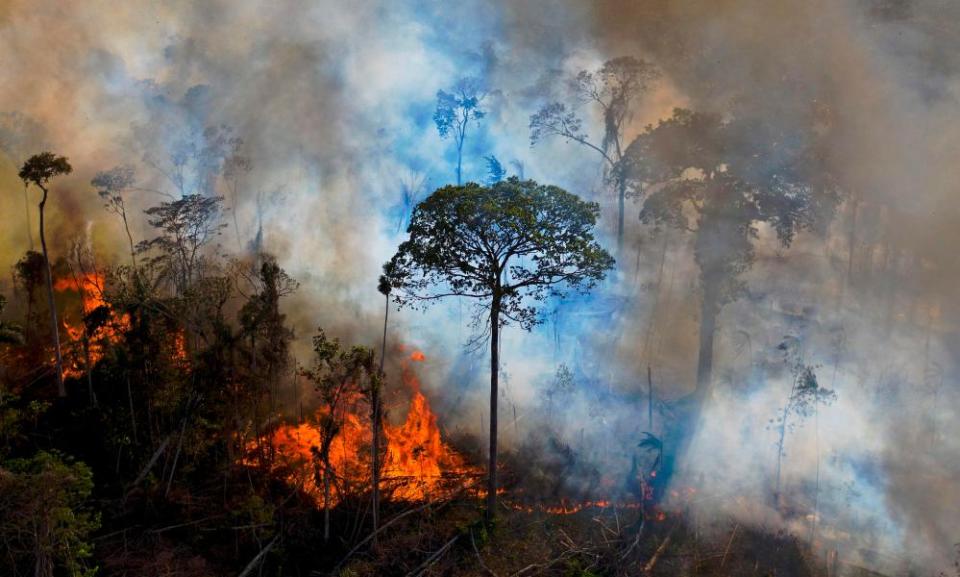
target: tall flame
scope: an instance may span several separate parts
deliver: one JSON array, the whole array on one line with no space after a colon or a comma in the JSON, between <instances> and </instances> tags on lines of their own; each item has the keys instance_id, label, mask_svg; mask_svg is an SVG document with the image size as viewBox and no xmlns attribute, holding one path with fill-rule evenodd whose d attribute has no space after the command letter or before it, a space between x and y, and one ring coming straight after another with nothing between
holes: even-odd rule
<instances>
[{"instance_id":1,"label":"tall flame","mask_svg":"<svg viewBox=\"0 0 960 577\"><path fill-rule=\"evenodd\" d=\"M109 306L104 297L104 277L98 273L87 273L82 275L57 278L53 288L60 293L72 292L80 295L82 306L82 317L74 321L69 314L64 315L63 325L67 338L64 357L63 378L77 378L94 366L102 359L105 345L118 342L122 333L129 329L130 323L128 314L118 315L110 311L106 321L88 335L84 323L84 318L97 310L106 307L109 311Z\"/></svg>"},{"instance_id":2,"label":"tall flame","mask_svg":"<svg viewBox=\"0 0 960 577\"><path fill-rule=\"evenodd\" d=\"M397 500L418 501L441 495L464 484L466 476L479 471L466 464L465 459L443 441L436 417L413 369L405 364L402 369L402 380L412 394L405 421L399 426L382 423L386 446L381 467L382 486L386 494ZM342 425L331 445L330 460L336 479L331 485L329 505L336 505L345 495L368 490L370 482L372 431L368 408L358 396L346 404L348 410L343 414ZM319 470L314 462L313 449L320 446L321 441L317 423L323 414L322 408L315 421L279 427L271 436L270 443L285 464L291 467L291 481L298 483L322 505L324 499ZM416 350L408 360L419 362L425 360L425 354Z\"/></svg>"}]
</instances>

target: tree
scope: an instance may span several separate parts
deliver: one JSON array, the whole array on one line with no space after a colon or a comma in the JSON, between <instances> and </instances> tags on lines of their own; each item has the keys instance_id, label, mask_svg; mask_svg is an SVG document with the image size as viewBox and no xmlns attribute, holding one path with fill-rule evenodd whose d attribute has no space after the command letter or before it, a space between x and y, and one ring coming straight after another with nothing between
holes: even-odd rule
<instances>
[{"instance_id":1,"label":"tree","mask_svg":"<svg viewBox=\"0 0 960 577\"><path fill-rule=\"evenodd\" d=\"M238 219L239 197L243 178L253 170L253 164L251 158L244 153L244 141L238 137L231 137L228 142L230 153L223 161L222 173L230 192L231 210L238 246L241 246Z\"/></svg>"},{"instance_id":2,"label":"tree","mask_svg":"<svg viewBox=\"0 0 960 577\"><path fill-rule=\"evenodd\" d=\"M135 182L135 173L132 166L118 166L106 171L98 172L91 181L91 185L97 190L99 196L105 203L105 208L110 212L117 214L122 220L125 232L128 239L131 260L134 270L137 266L135 244L130 230L127 216L125 199L123 195L134 188Z\"/></svg>"},{"instance_id":3,"label":"tree","mask_svg":"<svg viewBox=\"0 0 960 577\"><path fill-rule=\"evenodd\" d=\"M399 233L403 228L407 226L412 209L420 200L425 188L426 180L426 176L419 172L411 171L400 178L401 192L401 203L399 207L400 216L397 223L396 232Z\"/></svg>"},{"instance_id":4,"label":"tree","mask_svg":"<svg viewBox=\"0 0 960 577\"><path fill-rule=\"evenodd\" d=\"M774 230L782 246L787 247L801 230L822 230L839 198L839 191L818 153L816 135L800 133L786 134L769 124L749 118L724 119L719 115L676 109L670 118L648 128L630 144L618 169L631 186L641 186L649 191L640 214L640 222L671 227L694 235L695 260L698 266L701 295L698 363L693 405L696 413L709 394L713 365L713 347L719 314L724 306L744 293L746 287L740 276L750 268L754 259L754 241L759 237L758 227L762 222Z\"/></svg>"},{"instance_id":5,"label":"tree","mask_svg":"<svg viewBox=\"0 0 960 577\"><path fill-rule=\"evenodd\" d=\"M489 155L484 157L487 164L487 175L486 182L488 185L492 185L503 180L506 176L506 170L502 165L495 155Z\"/></svg>"},{"instance_id":6,"label":"tree","mask_svg":"<svg viewBox=\"0 0 960 577\"><path fill-rule=\"evenodd\" d=\"M479 122L486 114L482 107L486 94L479 79L473 78L461 78L449 92L440 89L437 93L437 103L433 118L441 138L452 137L456 148L457 161L456 172L456 180L458 187L462 182L462 161L463 149L468 127L471 121Z\"/></svg>"},{"instance_id":7,"label":"tree","mask_svg":"<svg viewBox=\"0 0 960 577\"><path fill-rule=\"evenodd\" d=\"M538 112L531 116L529 125L531 146L548 136L557 136L580 144L600 154L603 160L606 177L612 181L616 189L618 201L617 244L618 256L621 256L625 221L625 201L627 194L627 183L622 173L615 169L623 157L626 126L632 118L637 100L659 76L657 69L650 63L641 59L627 56L608 60L596 71L581 70L572 81L573 92L578 103L590 104L598 108L603 117L604 127L603 137L599 144L591 140L583 128L583 120L575 110L569 110L565 104L555 101L543 105Z\"/></svg>"},{"instance_id":8,"label":"tree","mask_svg":"<svg viewBox=\"0 0 960 577\"><path fill-rule=\"evenodd\" d=\"M256 437L259 454L261 436L261 403L264 393L268 393L272 408L277 396L276 392L279 387L279 376L285 373L290 362L289 345L294 333L286 325L286 316L280 312L280 300L297 291L299 284L280 267L272 256L261 255L262 262L257 275L245 272L246 266L238 263L239 275L245 278L255 290L239 310L240 331L239 338L244 342L249 342L249 376L247 380L247 393L252 401L253 415L251 419Z\"/></svg>"},{"instance_id":9,"label":"tree","mask_svg":"<svg viewBox=\"0 0 960 577\"><path fill-rule=\"evenodd\" d=\"M381 275L378 282L378 290L385 298L384 319L379 373L377 382L373 383L370 389L372 432L372 522L375 545L377 540L376 535L379 527L380 471L381 433L382 413L381 386L385 378L384 368L390 301L391 286L390 281L385 275Z\"/></svg>"},{"instance_id":10,"label":"tree","mask_svg":"<svg viewBox=\"0 0 960 577\"><path fill-rule=\"evenodd\" d=\"M56 454L42 451L29 458L9 460L0 464L0 542L5 552L0 566L8 570L10 575L32 574L36 577L52 577L60 567L71 577L92 577L97 569L87 566L87 559L92 556L92 545L89 541L89 535L99 527L99 516L86 505L93 488L93 476L89 467Z\"/></svg>"},{"instance_id":11,"label":"tree","mask_svg":"<svg viewBox=\"0 0 960 577\"><path fill-rule=\"evenodd\" d=\"M786 433L793 431L798 424L815 413L821 405L829 405L837 399L836 392L820 386L814 367L804 363L802 351L796 338L787 338L776 347L783 353L784 363L788 366L791 376L791 388L784 406L778 410L776 417L770 420L768 428L775 430L777 434L777 456L775 480L774 501L775 506L781 506L781 491L782 465L785 454ZM794 422L789 420L794 416Z\"/></svg>"},{"instance_id":12,"label":"tree","mask_svg":"<svg viewBox=\"0 0 960 577\"><path fill-rule=\"evenodd\" d=\"M54 343L58 392L59 397L66 397L66 390L63 382L62 365L62 359L59 335L59 327L54 299L52 275L45 235L44 218L44 211L49 191L48 186L50 179L57 176L70 174L73 169L65 157L56 155L50 152L43 152L29 158L24 164L19 173L19 177L25 185L32 184L40 188L43 193L39 206L39 226L42 250L46 269L46 280L50 313L52 336Z\"/></svg>"},{"instance_id":13,"label":"tree","mask_svg":"<svg viewBox=\"0 0 960 577\"><path fill-rule=\"evenodd\" d=\"M501 328L511 322L527 330L541 322L538 303L572 289L585 293L604 277L615 261L593 238L599 207L557 187L511 178L488 188L470 182L464 186L448 186L437 190L415 209L408 231L409 237L383 269L399 305L429 304L449 295L475 298L479 309L474 321L480 324L486 311L491 355L490 384L490 433L487 519L491 520L495 514L497 483L497 409Z\"/></svg>"},{"instance_id":14,"label":"tree","mask_svg":"<svg viewBox=\"0 0 960 577\"><path fill-rule=\"evenodd\" d=\"M150 262L159 266L163 275L172 282L178 294L183 295L198 277L202 263L202 249L214 239L226 225L220 223L220 209L223 197L210 197L197 194L190 194L169 202L163 202L159 205L146 210L149 224L159 230L160 235L148 241L141 241L137 248L138 252L145 252L156 248L160 253Z\"/></svg>"},{"instance_id":15,"label":"tree","mask_svg":"<svg viewBox=\"0 0 960 577\"><path fill-rule=\"evenodd\" d=\"M376 380L375 355L371 349L361 346L343 347L338 339L329 339L321 328L312 340L316 361L313 370L304 372L304 376L314 383L321 402L318 429L320 446L310 448L315 458L315 475L323 487L324 509L324 541L328 541L330 536L330 511L331 485L335 472L330 459L333 442L342 429L347 413L363 394L363 380Z\"/></svg>"}]
</instances>

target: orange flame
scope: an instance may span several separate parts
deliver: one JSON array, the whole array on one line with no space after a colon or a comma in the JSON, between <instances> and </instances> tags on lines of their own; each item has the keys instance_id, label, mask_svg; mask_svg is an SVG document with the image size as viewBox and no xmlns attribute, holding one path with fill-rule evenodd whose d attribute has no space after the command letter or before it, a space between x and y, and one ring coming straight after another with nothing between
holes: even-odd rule
<instances>
[{"instance_id":1,"label":"orange flame","mask_svg":"<svg viewBox=\"0 0 960 577\"><path fill-rule=\"evenodd\" d=\"M94 366L102 359L106 345L118 342L122 333L130 328L129 315L117 315L111 311L107 322L96 328L92 334L87 334L83 319L73 320L70 314L64 315L63 324L67 337L64 355L63 378L77 378L83 375L84 371ZM104 297L104 277L98 273L88 273L83 275L59 278L54 282L54 289L61 293L70 292L77 293L81 298L82 318L102 307L110 308Z\"/></svg>"},{"instance_id":2,"label":"orange flame","mask_svg":"<svg viewBox=\"0 0 960 577\"><path fill-rule=\"evenodd\" d=\"M466 476L480 471L466 464L465 459L444 442L436 418L413 370L405 365L402 370L402 380L412 394L406 418L402 425L381 424L386 446L381 466L382 489L397 500L419 501L438 496L465 486ZM334 507L345 495L368 491L371 480L371 459L372 431L368 407L358 395L345 404L347 408L341 417L342 424L331 445L330 462L335 480L331 485L329 505ZM293 468L291 481L300 484L320 505L324 502L323 488L313 452L322 442L316 421L297 424L280 426L272 435L270 441L281 461ZM416 351L409 356L409 360L420 362L426 358L422 352ZM322 408L317 415L317 423L325 414Z\"/></svg>"}]
</instances>

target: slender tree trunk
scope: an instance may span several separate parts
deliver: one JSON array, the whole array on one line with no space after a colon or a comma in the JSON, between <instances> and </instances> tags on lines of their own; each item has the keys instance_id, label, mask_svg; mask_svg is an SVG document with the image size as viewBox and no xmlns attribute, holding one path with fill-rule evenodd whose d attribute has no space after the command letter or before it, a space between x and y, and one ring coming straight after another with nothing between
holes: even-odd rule
<instances>
[{"instance_id":1,"label":"slender tree trunk","mask_svg":"<svg viewBox=\"0 0 960 577\"><path fill-rule=\"evenodd\" d=\"M712 288L704 286L704 293L701 310L697 378L695 395L700 403L706 400L710 389L712 377L714 346L716 327L716 322L719 311L719 304Z\"/></svg>"},{"instance_id":2,"label":"slender tree trunk","mask_svg":"<svg viewBox=\"0 0 960 577\"><path fill-rule=\"evenodd\" d=\"M131 260L135 272L137 265L136 258L136 254L134 242L130 231L126 214L124 209L121 215L123 221L126 234L128 238Z\"/></svg>"},{"instance_id":3,"label":"slender tree trunk","mask_svg":"<svg viewBox=\"0 0 960 577\"><path fill-rule=\"evenodd\" d=\"M856 252L857 232L857 224L860 201L859 194L855 193L851 201L851 222L848 234L848 257L846 274L841 284L840 291L837 302L837 310L842 310L844 304L845 294L848 287L852 282L854 270Z\"/></svg>"},{"instance_id":4,"label":"slender tree trunk","mask_svg":"<svg viewBox=\"0 0 960 577\"><path fill-rule=\"evenodd\" d=\"M28 188L29 190L28 184L24 181L24 197L25 205L26 221L29 244L29 250L34 251L34 241L32 235L32 226L30 216L30 206Z\"/></svg>"},{"instance_id":5,"label":"slender tree trunk","mask_svg":"<svg viewBox=\"0 0 960 577\"><path fill-rule=\"evenodd\" d=\"M779 428L779 437L777 445L777 455L776 474L774 498L774 506L779 509L781 505L781 491L782 463L784 454L785 438L787 427L787 420L789 415L790 405L784 408L781 424Z\"/></svg>"},{"instance_id":6,"label":"slender tree trunk","mask_svg":"<svg viewBox=\"0 0 960 577\"><path fill-rule=\"evenodd\" d=\"M43 192L43 197L39 205L39 220L41 244L46 270L46 281L51 322L52 335L54 343L56 370L56 375L59 397L66 397L66 392L63 380L62 367L62 358L59 335L58 323L54 295L52 277L52 270L49 259L47 245L45 240L44 219L44 212L45 204L47 200L48 192L46 188L42 188Z\"/></svg>"},{"instance_id":7,"label":"slender tree trunk","mask_svg":"<svg viewBox=\"0 0 960 577\"><path fill-rule=\"evenodd\" d=\"M464 137L461 137L458 143L457 152L457 165L456 172L457 184L458 186L462 185L462 150L464 139Z\"/></svg>"},{"instance_id":8,"label":"slender tree trunk","mask_svg":"<svg viewBox=\"0 0 960 577\"><path fill-rule=\"evenodd\" d=\"M492 300L491 309L491 357L490 422L489 431L490 437L487 505L486 518L488 523L493 521L496 515L497 493L497 452L498 408L499 352L499 333L500 329L499 318L501 300L499 294L495 293Z\"/></svg>"},{"instance_id":9,"label":"slender tree trunk","mask_svg":"<svg viewBox=\"0 0 960 577\"><path fill-rule=\"evenodd\" d=\"M648 395L648 428L650 433L653 434L653 394L652 371L650 366L648 364L647 369Z\"/></svg>"},{"instance_id":10,"label":"slender tree trunk","mask_svg":"<svg viewBox=\"0 0 960 577\"><path fill-rule=\"evenodd\" d=\"M617 235L617 259L624 259L623 248L625 229L625 205L626 183L623 177L617 177L618 197L618 212Z\"/></svg>"}]
</instances>

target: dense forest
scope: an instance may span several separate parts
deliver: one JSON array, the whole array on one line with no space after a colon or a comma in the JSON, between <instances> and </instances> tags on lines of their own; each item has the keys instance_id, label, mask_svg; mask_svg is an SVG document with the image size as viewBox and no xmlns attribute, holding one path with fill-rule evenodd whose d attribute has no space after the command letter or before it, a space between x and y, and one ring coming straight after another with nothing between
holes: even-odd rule
<instances>
[{"instance_id":1,"label":"dense forest","mask_svg":"<svg viewBox=\"0 0 960 577\"><path fill-rule=\"evenodd\" d=\"M0 2L0 47L7 56L0 98L0 303L0 575L41 577L111 575L614 577L633 575L960 576L960 431L957 226L960 68L955 6L935 1L700 2L680 0L444 4L437 2L135 2L124 5Z\"/></svg>"}]
</instances>

